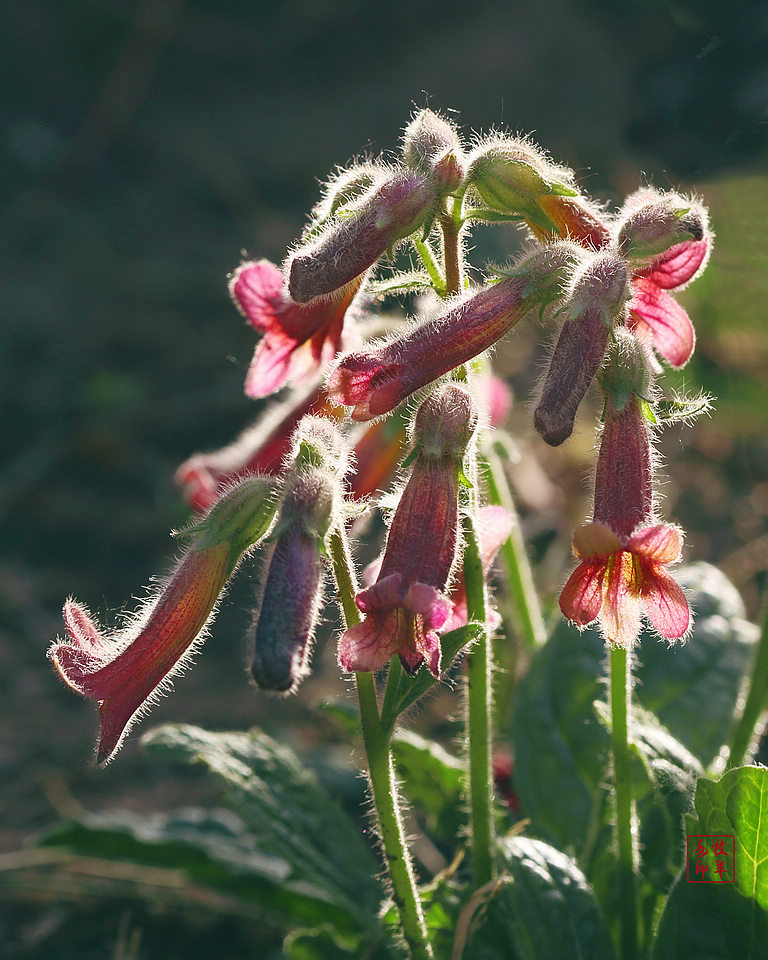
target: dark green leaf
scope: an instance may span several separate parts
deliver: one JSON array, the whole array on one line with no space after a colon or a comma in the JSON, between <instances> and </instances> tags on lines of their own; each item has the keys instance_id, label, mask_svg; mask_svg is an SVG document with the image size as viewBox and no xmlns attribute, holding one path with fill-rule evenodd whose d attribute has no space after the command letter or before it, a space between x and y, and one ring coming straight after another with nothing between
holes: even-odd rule
<instances>
[{"instance_id":1,"label":"dark green leaf","mask_svg":"<svg viewBox=\"0 0 768 960\"><path fill-rule=\"evenodd\" d=\"M351 960L389 960L401 956L400 952L395 952L382 941L376 942L366 941L359 938L352 940L339 938L336 929L327 924L312 929L296 930L287 937L284 946L284 954L287 960L343 960L347 958Z\"/></svg>"},{"instance_id":2,"label":"dark green leaf","mask_svg":"<svg viewBox=\"0 0 768 960\"><path fill-rule=\"evenodd\" d=\"M238 902L245 913L256 909L279 914L283 923L287 920L315 923L332 920L343 929L351 930L357 927L356 921L334 904L328 892L322 886L291 879L292 868L283 858L267 855L257 849L241 820L229 811L188 808L169 815L159 813L90 815L76 821L67 821L48 830L41 838L40 845L63 847L81 856L177 871L198 887L231 895L234 911Z\"/></svg>"},{"instance_id":3,"label":"dark green leaf","mask_svg":"<svg viewBox=\"0 0 768 960\"><path fill-rule=\"evenodd\" d=\"M376 877L379 868L372 852L364 842L357 827L319 785L316 778L290 749L277 743L258 730L247 733L213 733L186 725L167 725L149 733L143 741L151 751L167 758L203 764L225 782L228 800L243 817L260 852L283 859L289 868L288 879L296 883L307 883L325 889L330 900L356 917L361 926L374 927L381 891Z\"/></svg>"},{"instance_id":4,"label":"dark green leaf","mask_svg":"<svg viewBox=\"0 0 768 960\"><path fill-rule=\"evenodd\" d=\"M642 704L657 715L669 732L697 756L706 767L711 762L729 735L740 691L753 657L758 628L744 619L744 607L737 590L720 571L708 564L698 563L678 570L676 576L687 591L696 617L692 636L687 643L670 647L645 633L639 646L636 695Z\"/></svg>"},{"instance_id":5,"label":"dark green leaf","mask_svg":"<svg viewBox=\"0 0 768 960\"><path fill-rule=\"evenodd\" d=\"M598 904L584 876L572 859L545 843L520 837L506 839L499 844L505 875L486 901L482 926L471 936L463 955L474 960L535 960L564 957L588 960L614 960L615 952Z\"/></svg>"},{"instance_id":6,"label":"dark green leaf","mask_svg":"<svg viewBox=\"0 0 768 960\"><path fill-rule=\"evenodd\" d=\"M768 941L768 913L753 900L743 897L730 883L689 883L682 875L673 887L660 922L653 952L653 960L681 960L688 957L697 960L765 960Z\"/></svg>"}]
</instances>

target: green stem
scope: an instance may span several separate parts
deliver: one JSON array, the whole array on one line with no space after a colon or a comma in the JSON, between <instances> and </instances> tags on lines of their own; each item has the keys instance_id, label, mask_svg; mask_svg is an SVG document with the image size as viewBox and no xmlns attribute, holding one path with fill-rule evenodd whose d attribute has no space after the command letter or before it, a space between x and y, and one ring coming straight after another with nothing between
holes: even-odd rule
<instances>
[{"instance_id":1,"label":"green stem","mask_svg":"<svg viewBox=\"0 0 768 960\"><path fill-rule=\"evenodd\" d=\"M446 283L441 273L433 252L431 248L427 242L415 236L412 241L416 250L424 265L431 279L436 292L443 298L446 294Z\"/></svg>"},{"instance_id":2,"label":"green stem","mask_svg":"<svg viewBox=\"0 0 768 960\"><path fill-rule=\"evenodd\" d=\"M768 607L766 607L761 633L750 678L749 690L743 710L732 732L728 766L733 767L741 765L749 753L751 759L750 748L756 739L757 728L762 714L768 705Z\"/></svg>"},{"instance_id":3,"label":"green stem","mask_svg":"<svg viewBox=\"0 0 768 960\"><path fill-rule=\"evenodd\" d=\"M494 875L493 838L493 808L491 758L491 652L490 639L487 629L469 652L467 660L468 691L467 698L468 750L472 855L474 887L478 888L492 880ZM486 623L486 584L476 534L471 518L465 515L464 575L466 588L468 620Z\"/></svg>"},{"instance_id":4,"label":"green stem","mask_svg":"<svg viewBox=\"0 0 768 960\"><path fill-rule=\"evenodd\" d=\"M459 235L461 227L461 221L456 215L455 205L450 203L440 216L440 222L443 238L443 254L446 292L448 296L457 294L461 291L462 283L462 271ZM459 206L459 213L461 201L457 201Z\"/></svg>"},{"instance_id":5,"label":"green stem","mask_svg":"<svg viewBox=\"0 0 768 960\"><path fill-rule=\"evenodd\" d=\"M378 820L381 843L392 887L392 896L398 910L404 939L414 960L433 960L434 955L427 938L426 928L398 803L394 766L390 749L390 732L382 726L373 676L370 672L355 673L363 741L368 763L371 791ZM345 620L347 628L361 621L354 599L356 589L355 576L346 540L342 531L336 530L330 535L330 551Z\"/></svg>"},{"instance_id":6,"label":"green stem","mask_svg":"<svg viewBox=\"0 0 768 960\"><path fill-rule=\"evenodd\" d=\"M511 515L513 519L510 535L501 548L507 572L509 586L518 616L523 639L528 649L535 649L546 641L546 630L520 525L511 490L500 458L491 451L485 456L486 469L485 475L489 499L491 503L503 506Z\"/></svg>"},{"instance_id":7,"label":"green stem","mask_svg":"<svg viewBox=\"0 0 768 960\"><path fill-rule=\"evenodd\" d=\"M637 903L636 891L631 760L629 737L630 660L626 648L611 643L610 656L610 696L612 743L616 820L615 824L618 854L618 883L621 929L621 960L635 960L638 954Z\"/></svg>"}]
</instances>

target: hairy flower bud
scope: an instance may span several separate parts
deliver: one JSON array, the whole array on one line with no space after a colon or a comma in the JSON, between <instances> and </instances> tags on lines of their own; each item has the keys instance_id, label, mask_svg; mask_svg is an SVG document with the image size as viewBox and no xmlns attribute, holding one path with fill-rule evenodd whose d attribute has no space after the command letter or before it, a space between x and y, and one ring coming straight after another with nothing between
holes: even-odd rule
<instances>
[{"instance_id":1,"label":"hairy flower bud","mask_svg":"<svg viewBox=\"0 0 768 960\"><path fill-rule=\"evenodd\" d=\"M413 429L414 443L419 449L420 455L427 457L447 457L461 461L478 424L478 413L472 396L464 389L454 384L448 384L430 396L421 404L414 420Z\"/></svg>"},{"instance_id":2,"label":"hairy flower bud","mask_svg":"<svg viewBox=\"0 0 768 960\"><path fill-rule=\"evenodd\" d=\"M353 408L352 419L364 421L391 411L413 392L489 349L523 317L535 310L542 311L558 298L562 284L582 252L568 243L559 243L527 255L500 282L485 287L448 307L446 313L424 323L381 347L353 352L342 358L330 375L327 389L332 400Z\"/></svg>"},{"instance_id":3,"label":"hairy flower bud","mask_svg":"<svg viewBox=\"0 0 768 960\"><path fill-rule=\"evenodd\" d=\"M619 217L617 228L617 242L620 253L636 267L644 265L659 257L672 247L685 241L701 241L707 233L708 221L705 208L699 202L671 193L664 194L651 189L645 189L629 199Z\"/></svg>"},{"instance_id":4,"label":"hairy flower bud","mask_svg":"<svg viewBox=\"0 0 768 960\"><path fill-rule=\"evenodd\" d=\"M617 319L622 317L628 295L626 267L621 259L608 251L596 255L576 279L571 294L565 305L566 317L558 338L534 417L535 427L545 441L553 446L559 445L571 435L577 410L588 388L604 360L610 333Z\"/></svg>"},{"instance_id":5,"label":"hairy flower bud","mask_svg":"<svg viewBox=\"0 0 768 960\"><path fill-rule=\"evenodd\" d=\"M465 162L462 147L455 127L428 108L417 113L404 132L403 143L403 160L406 166L420 173L432 176L441 194L451 193L458 189L463 179Z\"/></svg>"},{"instance_id":6,"label":"hairy flower bud","mask_svg":"<svg viewBox=\"0 0 768 960\"><path fill-rule=\"evenodd\" d=\"M385 166L373 163L362 163L340 171L324 185L322 198L313 210L313 214L316 223L321 223L337 212L341 208L356 201L388 178L390 174Z\"/></svg>"},{"instance_id":7,"label":"hairy flower bud","mask_svg":"<svg viewBox=\"0 0 768 960\"><path fill-rule=\"evenodd\" d=\"M275 533L267 553L264 581L259 605L247 637L252 650L251 674L261 689L292 693L308 673L312 643L321 605L323 581L322 545L335 513L339 482L326 471L313 466L301 465L288 478Z\"/></svg>"},{"instance_id":8,"label":"hairy flower bud","mask_svg":"<svg viewBox=\"0 0 768 960\"><path fill-rule=\"evenodd\" d=\"M494 210L513 214L518 213L546 230L557 232L557 227L538 205L538 198L545 196L576 197L578 192L572 187L572 172L550 162L543 153L526 140L497 138L481 144L470 154L466 180L487 206Z\"/></svg>"},{"instance_id":9,"label":"hairy flower bud","mask_svg":"<svg viewBox=\"0 0 768 960\"><path fill-rule=\"evenodd\" d=\"M302 304L340 289L360 276L397 242L415 232L433 217L437 207L437 194L433 183L422 175L408 171L397 171L373 190L345 208L344 215L334 217L317 240L301 246L291 256L287 264L290 294L295 302Z\"/></svg>"}]
</instances>

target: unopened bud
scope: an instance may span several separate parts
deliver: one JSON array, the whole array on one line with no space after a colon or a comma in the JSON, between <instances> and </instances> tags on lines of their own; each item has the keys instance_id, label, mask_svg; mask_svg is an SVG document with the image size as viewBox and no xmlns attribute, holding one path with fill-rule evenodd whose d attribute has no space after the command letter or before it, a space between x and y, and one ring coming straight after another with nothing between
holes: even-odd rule
<instances>
[{"instance_id":1,"label":"unopened bud","mask_svg":"<svg viewBox=\"0 0 768 960\"><path fill-rule=\"evenodd\" d=\"M347 469L347 453L345 441L337 425L325 417L309 415L302 418L297 427L292 440L292 456L294 461L307 463L322 468L326 468L342 477Z\"/></svg>"},{"instance_id":2,"label":"unopened bud","mask_svg":"<svg viewBox=\"0 0 768 960\"><path fill-rule=\"evenodd\" d=\"M323 197L314 209L313 213L317 221L323 221L337 212L340 208L358 200L373 187L388 178L389 172L386 167L372 163L356 164L348 169L342 170L325 184Z\"/></svg>"},{"instance_id":3,"label":"unopened bud","mask_svg":"<svg viewBox=\"0 0 768 960\"><path fill-rule=\"evenodd\" d=\"M367 193L331 221L318 240L297 249L289 260L288 267L290 296L298 303L305 303L344 287L367 270L394 244L413 233L430 220L436 210L437 196L434 184L422 175L406 171L395 172L371 193Z\"/></svg>"},{"instance_id":4,"label":"unopened bud","mask_svg":"<svg viewBox=\"0 0 768 960\"><path fill-rule=\"evenodd\" d=\"M546 195L572 197L578 194L570 184L572 176L569 171L550 162L543 154L527 141L501 138L481 145L470 155L467 173L467 179L485 204L492 209L512 213L519 213L535 221L539 219L546 228L556 228L537 206L537 198Z\"/></svg>"},{"instance_id":5,"label":"unopened bud","mask_svg":"<svg viewBox=\"0 0 768 960\"><path fill-rule=\"evenodd\" d=\"M419 450L419 454L431 458L449 457L460 462L478 425L478 412L472 396L463 388L454 384L448 384L440 388L422 403L416 415L413 428L414 442Z\"/></svg>"},{"instance_id":6,"label":"unopened bud","mask_svg":"<svg viewBox=\"0 0 768 960\"><path fill-rule=\"evenodd\" d=\"M644 190L638 199L632 197L625 207L625 215L620 218L618 226L618 246L622 256L637 265L652 261L676 245L685 241L701 241L707 230L707 216L705 208L697 202L672 193L664 194L651 190Z\"/></svg>"},{"instance_id":7,"label":"unopened bud","mask_svg":"<svg viewBox=\"0 0 768 960\"><path fill-rule=\"evenodd\" d=\"M610 253L603 253L595 256L577 278L566 306L567 315L556 344L539 402L534 414L535 427L545 441L552 446L558 446L571 435L577 410L588 388L604 360L610 332L617 318L621 316L628 296L626 268L621 259Z\"/></svg>"},{"instance_id":8,"label":"unopened bud","mask_svg":"<svg viewBox=\"0 0 768 960\"><path fill-rule=\"evenodd\" d=\"M458 189L463 179L465 166L463 150L455 127L428 108L417 113L404 132L403 143L403 162L413 170L426 175L431 175L442 194L451 193Z\"/></svg>"},{"instance_id":9,"label":"unopened bud","mask_svg":"<svg viewBox=\"0 0 768 960\"><path fill-rule=\"evenodd\" d=\"M324 540L334 518L339 490L339 481L324 470L303 464L287 477L279 517L267 555L264 581L258 609L247 637L253 650L251 670L254 679L260 688L282 692L293 692L307 673L313 638L322 600L323 570L321 554Z\"/></svg>"},{"instance_id":10,"label":"unopened bud","mask_svg":"<svg viewBox=\"0 0 768 960\"><path fill-rule=\"evenodd\" d=\"M231 550L239 556L267 534L277 509L277 498L275 494L275 482L272 477L254 476L242 480L225 492L204 517L180 531L180 536L196 536L193 548L198 551L209 549L225 542L230 544Z\"/></svg>"}]
</instances>

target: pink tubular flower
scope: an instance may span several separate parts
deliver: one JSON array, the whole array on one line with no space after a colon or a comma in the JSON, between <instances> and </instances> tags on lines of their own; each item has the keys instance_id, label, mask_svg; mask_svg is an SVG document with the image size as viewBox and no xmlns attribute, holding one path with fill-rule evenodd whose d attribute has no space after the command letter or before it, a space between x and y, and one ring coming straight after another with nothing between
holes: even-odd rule
<instances>
[{"instance_id":1,"label":"pink tubular flower","mask_svg":"<svg viewBox=\"0 0 768 960\"><path fill-rule=\"evenodd\" d=\"M456 384L450 384L424 402L418 412L414 427L414 441L418 451L410 478L404 490L390 526L385 551L377 581L357 594L355 603L365 615L364 621L346 630L339 642L339 663L345 671L374 671L387 663L397 653L407 671L415 672L423 661L434 676L440 676L441 652L438 631L451 616L452 604L445 592L455 561L458 545L458 492L461 461L477 424L477 413L470 395Z\"/></svg>"},{"instance_id":2,"label":"pink tubular flower","mask_svg":"<svg viewBox=\"0 0 768 960\"><path fill-rule=\"evenodd\" d=\"M618 411L609 396L595 480L594 521L578 527L573 536L573 550L580 562L562 590L559 603L563 614L582 628L598 619L606 639L624 646L630 646L639 633L641 609L661 636L671 640L682 638L688 631L691 619L689 607L682 589L664 568L680 559L682 537L678 528L652 522L652 455L649 435L637 399L632 395Z\"/></svg>"},{"instance_id":3,"label":"pink tubular flower","mask_svg":"<svg viewBox=\"0 0 768 960\"><path fill-rule=\"evenodd\" d=\"M403 336L383 346L351 353L342 358L330 375L327 389L332 400L352 408L352 419L363 421L388 413L413 392L489 349L531 310L544 307L557 295L566 269L573 258L573 247L559 244L533 254L510 276L493 285L483 287L475 294L453 306L446 314L424 323Z\"/></svg>"},{"instance_id":4,"label":"pink tubular flower","mask_svg":"<svg viewBox=\"0 0 768 960\"><path fill-rule=\"evenodd\" d=\"M63 607L67 638L53 644L48 653L61 677L73 690L99 703L100 733L97 748L97 763L107 762L116 752L129 729L167 685L197 643L201 642L218 600L244 552L267 532L275 508L271 503L271 488L264 480L254 478L232 491L192 532L200 532L174 570L167 583L126 628L113 636L103 636L85 608L71 599Z\"/></svg>"},{"instance_id":5,"label":"pink tubular flower","mask_svg":"<svg viewBox=\"0 0 768 960\"><path fill-rule=\"evenodd\" d=\"M322 370L340 350L345 315L359 287L359 281L350 284L336 296L307 306L296 305L283 291L283 273L267 260L245 262L234 273L230 282L230 293L239 309L253 327L262 334L246 378L245 391L247 395L256 398L270 395L288 382L295 383Z\"/></svg>"},{"instance_id":6,"label":"pink tubular flower","mask_svg":"<svg viewBox=\"0 0 768 960\"><path fill-rule=\"evenodd\" d=\"M486 505L477 512L477 537L484 574L488 573L501 546L508 538L512 528L513 518L507 510L500 506ZM451 615L442 628L442 632L448 632L465 625L468 621L466 586L462 569L458 575L450 593L452 605ZM501 622L496 611L489 609L488 623L494 628Z\"/></svg>"}]
</instances>

